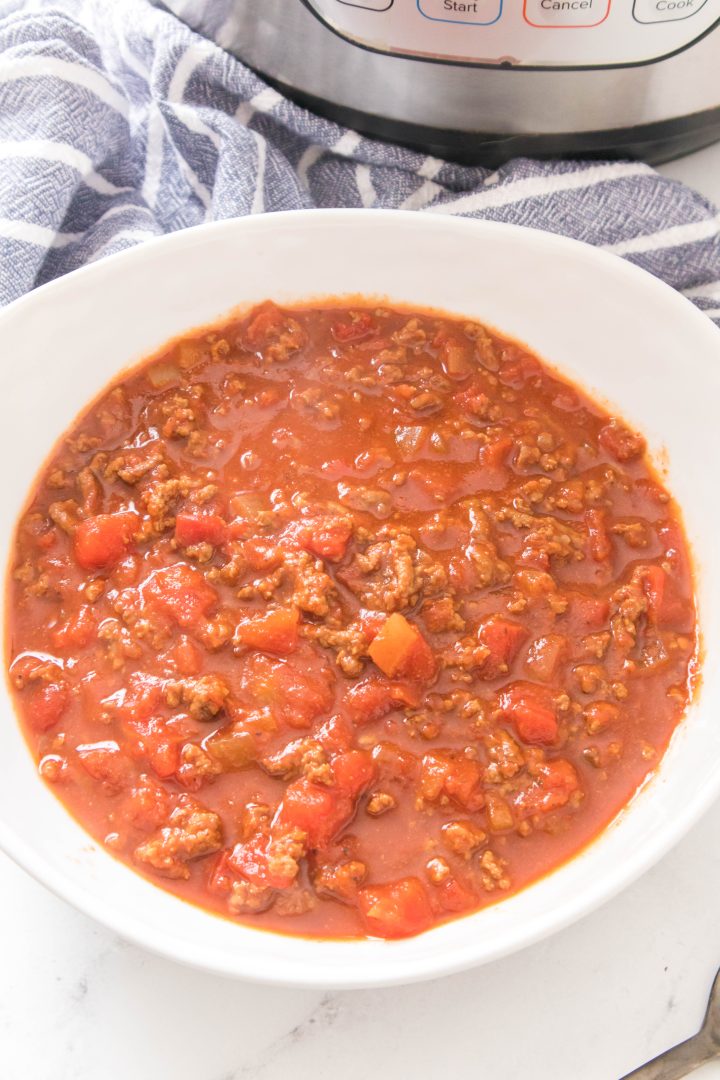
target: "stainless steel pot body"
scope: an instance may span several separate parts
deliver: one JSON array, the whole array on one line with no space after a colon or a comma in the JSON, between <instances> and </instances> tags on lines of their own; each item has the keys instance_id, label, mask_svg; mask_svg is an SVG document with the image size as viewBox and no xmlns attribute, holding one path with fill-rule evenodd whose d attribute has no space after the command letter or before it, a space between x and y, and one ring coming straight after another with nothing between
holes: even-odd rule
<instances>
[{"instance_id":1,"label":"stainless steel pot body","mask_svg":"<svg viewBox=\"0 0 720 1080\"><path fill-rule=\"evenodd\" d=\"M499 161L519 152L546 154L620 154L657 160L700 146L720 136L720 0L353 0L165 0L165 5L199 31L221 44L294 98L365 133L388 138L461 160Z\"/></svg>"}]
</instances>

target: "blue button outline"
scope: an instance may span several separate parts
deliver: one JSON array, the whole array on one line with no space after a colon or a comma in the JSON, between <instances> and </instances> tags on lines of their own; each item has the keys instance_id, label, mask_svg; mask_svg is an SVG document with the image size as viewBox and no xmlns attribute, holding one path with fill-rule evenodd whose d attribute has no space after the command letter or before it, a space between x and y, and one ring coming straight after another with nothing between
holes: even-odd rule
<instances>
[{"instance_id":1,"label":"blue button outline","mask_svg":"<svg viewBox=\"0 0 720 1080\"><path fill-rule=\"evenodd\" d=\"M438 21L458 25L483 26L489 26L494 24L501 18L504 0L499 0L499 8L497 16L492 20L485 22L451 19L444 19L429 15L424 12L421 5L422 0L416 0L417 7L420 14L425 18L431 21Z\"/></svg>"}]
</instances>

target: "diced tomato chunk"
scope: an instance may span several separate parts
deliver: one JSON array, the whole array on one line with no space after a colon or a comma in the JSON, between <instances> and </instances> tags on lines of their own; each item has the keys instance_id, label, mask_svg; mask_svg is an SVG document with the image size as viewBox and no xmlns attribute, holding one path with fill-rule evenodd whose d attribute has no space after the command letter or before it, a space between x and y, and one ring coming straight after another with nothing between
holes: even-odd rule
<instances>
[{"instance_id":1,"label":"diced tomato chunk","mask_svg":"<svg viewBox=\"0 0 720 1080\"><path fill-rule=\"evenodd\" d=\"M480 465L489 469L498 469L506 467L507 456L513 448L514 444L513 440L509 437L502 437L492 442L484 444L479 448L478 455L478 461Z\"/></svg>"},{"instance_id":2,"label":"diced tomato chunk","mask_svg":"<svg viewBox=\"0 0 720 1080\"><path fill-rule=\"evenodd\" d=\"M166 821L171 811L171 797L167 790L147 776L143 775L140 779L140 783L132 789L122 805L120 815L129 825L144 832L148 832L156 828Z\"/></svg>"},{"instance_id":3,"label":"diced tomato chunk","mask_svg":"<svg viewBox=\"0 0 720 1080\"><path fill-rule=\"evenodd\" d=\"M350 320L340 321L332 325L331 330L333 335L337 341L343 344L362 340L368 337L377 330L377 325L370 312L363 311L350 313Z\"/></svg>"},{"instance_id":4,"label":"diced tomato chunk","mask_svg":"<svg viewBox=\"0 0 720 1080\"><path fill-rule=\"evenodd\" d=\"M332 770L338 790L354 800L370 783L373 779L376 771L371 755L366 751L356 750L350 750L339 755L332 760Z\"/></svg>"},{"instance_id":5,"label":"diced tomato chunk","mask_svg":"<svg viewBox=\"0 0 720 1080\"><path fill-rule=\"evenodd\" d=\"M38 683L33 686L25 700L27 704L27 713L30 723L35 730L43 732L48 730L57 724L64 713L70 701L70 688L64 679L56 682Z\"/></svg>"},{"instance_id":6,"label":"diced tomato chunk","mask_svg":"<svg viewBox=\"0 0 720 1080\"><path fill-rule=\"evenodd\" d=\"M450 557L448 564L448 569L450 580L456 592L461 594L470 590L477 586L478 581L477 572L473 563L465 555L454 555Z\"/></svg>"},{"instance_id":7,"label":"diced tomato chunk","mask_svg":"<svg viewBox=\"0 0 720 1080\"><path fill-rule=\"evenodd\" d=\"M353 803L351 799L340 793L338 789L325 787L314 783L302 777L288 786L273 823L273 827L283 828L294 827L301 829L307 834L307 846L312 850L326 847L340 829L351 817L353 810Z\"/></svg>"},{"instance_id":8,"label":"diced tomato chunk","mask_svg":"<svg viewBox=\"0 0 720 1080\"><path fill-rule=\"evenodd\" d=\"M501 370L499 376L501 382L515 389L519 389L529 380L536 380L542 377L542 369L538 360L533 356L521 352L517 346L510 346L503 349Z\"/></svg>"},{"instance_id":9,"label":"diced tomato chunk","mask_svg":"<svg viewBox=\"0 0 720 1080\"><path fill-rule=\"evenodd\" d=\"M382 628L387 618L385 613L364 609L359 613L359 621L362 629L369 642L373 640Z\"/></svg>"},{"instance_id":10,"label":"diced tomato chunk","mask_svg":"<svg viewBox=\"0 0 720 1080\"><path fill-rule=\"evenodd\" d=\"M617 462L624 463L639 457L644 453L646 446L645 441L642 436L633 432L617 419L613 419L600 430L598 436L598 442Z\"/></svg>"},{"instance_id":11,"label":"diced tomato chunk","mask_svg":"<svg viewBox=\"0 0 720 1080\"><path fill-rule=\"evenodd\" d=\"M513 722L519 736L526 743L551 744L557 739L558 729L555 706L552 693L548 688L534 683L524 682L516 682L501 692L499 699L500 710Z\"/></svg>"},{"instance_id":12,"label":"diced tomato chunk","mask_svg":"<svg viewBox=\"0 0 720 1080\"><path fill-rule=\"evenodd\" d=\"M589 550L594 561L601 563L606 561L612 556L612 543L606 527L605 514L602 509L588 509L585 514L585 523L588 536Z\"/></svg>"},{"instance_id":13,"label":"diced tomato chunk","mask_svg":"<svg viewBox=\"0 0 720 1080\"><path fill-rule=\"evenodd\" d=\"M340 561L345 555L352 532L352 523L348 520L339 518L333 519L320 520L310 526L310 531L304 545L311 553L334 562Z\"/></svg>"},{"instance_id":14,"label":"diced tomato chunk","mask_svg":"<svg viewBox=\"0 0 720 1080\"><path fill-rule=\"evenodd\" d=\"M271 302L267 302L254 310L252 317L245 331L245 339L251 346L258 348L265 344L267 337L282 327L285 317L281 309Z\"/></svg>"},{"instance_id":15,"label":"diced tomato chunk","mask_svg":"<svg viewBox=\"0 0 720 1080\"><path fill-rule=\"evenodd\" d=\"M189 628L196 626L217 601L217 593L208 583L202 573L185 563L178 563L154 571L141 586L141 591L154 602L156 606L172 618L182 627Z\"/></svg>"},{"instance_id":16,"label":"diced tomato chunk","mask_svg":"<svg viewBox=\"0 0 720 1080\"><path fill-rule=\"evenodd\" d=\"M473 348L469 340L458 337L448 336L439 342L437 335L433 343L439 347L439 358L445 371L451 378L460 379L466 378L473 370L472 356Z\"/></svg>"},{"instance_id":17,"label":"diced tomato chunk","mask_svg":"<svg viewBox=\"0 0 720 1080\"><path fill-rule=\"evenodd\" d=\"M537 774L531 784L515 797L515 811L525 816L552 811L566 805L573 794L581 788L576 770L569 761L558 759L542 763L537 770Z\"/></svg>"},{"instance_id":18,"label":"diced tomato chunk","mask_svg":"<svg viewBox=\"0 0 720 1080\"><path fill-rule=\"evenodd\" d=\"M373 779L375 767L370 755L363 751L349 750L332 759L332 766L334 781L333 786L322 786L303 777L288 786L274 819L272 828L281 832L292 827L299 828L306 834L308 849L315 850L326 847L337 833L353 817L357 796Z\"/></svg>"},{"instance_id":19,"label":"diced tomato chunk","mask_svg":"<svg viewBox=\"0 0 720 1080\"><path fill-rule=\"evenodd\" d=\"M659 565L648 565L643 572L643 582L644 590L647 600L647 610L648 620L655 625L662 621L666 583L667 579L665 572Z\"/></svg>"},{"instance_id":20,"label":"diced tomato chunk","mask_svg":"<svg viewBox=\"0 0 720 1080\"><path fill-rule=\"evenodd\" d=\"M452 799L461 806L469 810L479 810L484 804L484 796L480 785L482 774L478 761L461 757L453 757L436 752L423 755L420 780L420 792L423 798L431 802L438 800L444 795Z\"/></svg>"},{"instance_id":21,"label":"diced tomato chunk","mask_svg":"<svg viewBox=\"0 0 720 1080\"><path fill-rule=\"evenodd\" d=\"M342 707L354 724L359 725L370 723L381 718L394 709L403 704L418 705L418 697L412 686L401 683L395 683L372 677L368 677L350 687L343 696Z\"/></svg>"},{"instance_id":22,"label":"diced tomato chunk","mask_svg":"<svg viewBox=\"0 0 720 1080\"><path fill-rule=\"evenodd\" d=\"M169 652L168 657L180 676L187 677L198 675L202 669L202 657L200 651L186 636L182 635L175 646Z\"/></svg>"},{"instance_id":23,"label":"diced tomato chunk","mask_svg":"<svg viewBox=\"0 0 720 1080\"><path fill-rule=\"evenodd\" d=\"M161 779L169 778L176 772L180 764L180 747L191 732L158 717L151 717L145 720L127 721L124 726L128 749L131 754L145 760Z\"/></svg>"},{"instance_id":24,"label":"diced tomato chunk","mask_svg":"<svg viewBox=\"0 0 720 1080\"><path fill-rule=\"evenodd\" d=\"M353 529L352 520L344 517L320 517L316 518L305 518L291 522L278 537L277 542L279 548L301 548L318 557L335 562L340 561L345 554Z\"/></svg>"},{"instance_id":25,"label":"diced tomato chunk","mask_svg":"<svg viewBox=\"0 0 720 1080\"><path fill-rule=\"evenodd\" d=\"M532 677L544 682L552 682L557 673L561 661L567 652L568 644L566 636L555 634L548 634L537 638L533 641L528 651L525 664Z\"/></svg>"},{"instance_id":26,"label":"diced tomato chunk","mask_svg":"<svg viewBox=\"0 0 720 1080\"><path fill-rule=\"evenodd\" d=\"M133 534L137 530L139 523L139 515L132 510L109 514L102 514L86 518L78 523L73 534L74 553L77 562L84 569L90 570L101 569L114 565L125 555Z\"/></svg>"},{"instance_id":27,"label":"diced tomato chunk","mask_svg":"<svg viewBox=\"0 0 720 1080\"><path fill-rule=\"evenodd\" d=\"M274 609L247 617L239 621L236 627L234 640L236 645L282 655L289 654L297 648L298 640L299 610L294 607Z\"/></svg>"},{"instance_id":28,"label":"diced tomato chunk","mask_svg":"<svg viewBox=\"0 0 720 1080\"><path fill-rule=\"evenodd\" d=\"M242 543L242 553L251 569L258 571L270 571L279 565L282 560L282 553L274 539L260 537L251 537Z\"/></svg>"},{"instance_id":29,"label":"diced tomato chunk","mask_svg":"<svg viewBox=\"0 0 720 1080\"><path fill-rule=\"evenodd\" d=\"M466 886L453 877L449 877L437 887L437 894L440 905L445 911L454 912L467 911L477 905L477 898Z\"/></svg>"},{"instance_id":30,"label":"diced tomato chunk","mask_svg":"<svg viewBox=\"0 0 720 1080\"><path fill-rule=\"evenodd\" d=\"M382 938L397 938L409 936L419 933L429 928L434 920L432 908L426 891L420 880L414 877L407 877L391 883L363 887L358 892L358 906L369 933Z\"/></svg>"},{"instance_id":31,"label":"diced tomato chunk","mask_svg":"<svg viewBox=\"0 0 720 1080\"><path fill-rule=\"evenodd\" d=\"M410 780L414 778L419 770L420 764L415 755L403 749L394 743L390 742L380 742L375 745L372 752L373 759L376 763L383 778L403 780Z\"/></svg>"},{"instance_id":32,"label":"diced tomato chunk","mask_svg":"<svg viewBox=\"0 0 720 1080\"><path fill-rule=\"evenodd\" d=\"M89 644L94 638L97 628L97 618L94 610L91 605L83 604L65 620L66 621L52 631L52 640L55 647L59 649L66 649L81 648Z\"/></svg>"},{"instance_id":33,"label":"diced tomato chunk","mask_svg":"<svg viewBox=\"0 0 720 1080\"><path fill-rule=\"evenodd\" d=\"M385 675L391 678L396 676L425 681L433 678L436 671L436 662L429 645L417 627L412 624L400 613L394 613L387 618L369 646L368 652L370 657Z\"/></svg>"},{"instance_id":34,"label":"diced tomato chunk","mask_svg":"<svg viewBox=\"0 0 720 1080\"><path fill-rule=\"evenodd\" d=\"M230 852L227 850L223 850L217 856L207 881L207 885L208 891L215 895L223 896L230 892L232 885L236 878L230 859Z\"/></svg>"},{"instance_id":35,"label":"diced tomato chunk","mask_svg":"<svg viewBox=\"0 0 720 1080\"><path fill-rule=\"evenodd\" d=\"M670 575L661 567L652 567L664 575L661 585L657 575L646 582L646 593L648 597L648 619L664 627L670 627L678 633L692 634L695 623L695 613L692 603L684 598L691 592L692 584L688 567L686 567L687 576L683 579L683 568L675 569L675 563L671 561L673 571Z\"/></svg>"},{"instance_id":36,"label":"diced tomato chunk","mask_svg":"<svg viewBox=\"0 0 720 1080\"><path fill-rule=\"evenodd\" d=\"M568 612L572 619L577 621L579 633L583 634L589 631L600 629L607 624L609 617L609 604L607 599L600 597L595 597L580 593L573 593L570 597L570 602Z\"/></svg>"},{"instance_id":37,"label":"diced tomato chunk","mask_svg":"<svg viewBox=\"0 0 720 1080\"><path fill-rule=\"evenodd\" d=\"M85 744L77 747L77 755L84 768L93 779L106 783L114 787L121 787L129 777L131 766L130 760L121 752L117 743L107 742L108 743Z\"/></svg>"},{"instance_id":38,"label":"diced tomato chunk","mask_svg":"<svg viewBox=\"0 0 720 1080\"><path fill-rule=\"evenodd\" d=\"M458 477L456 471L447 467L444 463L422 460L412 465L408 474L409 481L418 488L423 497L452 504L460 490ZM403 499L403 505L408 505Z\"/></svg>"},{"instance_id":39,"label":"diced tomato chunk","mask_svg":"<svg viewBox=\"0 0 720 1080\"><path fill-rule=\"evenodd\" d=\"M287 864L271 862L269 848L273 838L260 834L250 840L236 844L228 858L228 865L248 881L278 889L284 889L290 886L296 877L296 870L291 860L287 860Z\"/></svg>"},{"instance_id":40,"label":"diced tomato chunk","mask_svg":"<svg viewBox=\"0 0 720 1080\"><path fill-rule=\"evenodd\" d=\"M223 543L227 535L227 526L223 518L217 514L198 509L183 511L177 514L175 525L175 537L180 544L185 547L207 542L215 547Z\"/></svg>"},{"instance_id":41,"label":"diced tomato chunk","mask_svg":"<svg viewBox=\"0 0 720 1080\"><path fill-rule=\"evenodd\" d=\"M491 651L483 663L482 673L485 678L492 678L508 670L527 635L527 631L518 623L499 615L493 615L483 620L479 627L477 634L479 642Z\"/></svg>"},{"instance_id":42,"label":"diced tomato chunk","mask_svg":"<svg viewBox=\"0 0 720 1080\"><path fill-rule=\"evenodd\" d=\"M193 728L186 717L178 716L168 720L156 713L163 701L162 680L142 673L135 673L130 677L128 689L123 696L113 694L102 703L106 707L114 705L125 736L125 747L132 757L147 761L157 775L163 778L171 776L178 769L180 745L193 733Z\"/></svg>"},{"instance_id":43,"label":"diced tomato chunk","mask_svg":"<svg viewBox=\"0 0 720 1080\"><path fill-rule=\"evenodd\" d=\"M390 693L390 684L378 679L368 678L350 687L346 692L343 699L343 707L353 722L358 725L370 723L383 717L396 706Z\"/></svg>"},{"instance_id":44,"label":"diced tomato chunk","mask_svg":"<svg viewBox=\"0 0 720 1080\"><path fill-rule=\"evenodd\" d=\"M50 665L56 669L59 676L62 670L62 665L60 661L49 657L43 654L37 654L33 652L24 652L15 657L10 666L9 671L14 685L19 689L35 678L41 677L40 670Z\"/></svg>"},{"instance_id":45,"label":"diced tomato chunk","mask_svg":"<svg viewBox=\"0 0 720 1080\"><path fill-rule=\"evenodd\" d=\"M302 730L309 729L316 718L331 707L334 699L334 674L325 657L319 655L308 645L301 642L293 654L282 659L265 653L255 653L246 660L244 684L258 706L268 708L277 722L292 728Z\"/></svg>"},{"instance_id":46,"label":"diced tomato chunk","mask_svg":"<svg viewBox=\"0 0 720 1080\"><path fill-rule=\"evenodd\" d=\"M397 674L419 682L427 682L432 680L436 674L437 666L434 653L422 633L418 630L416 640L410 651L406 661Z\"/></svg>"},{"instance_id":47,"label":"diced tomato chunk","mask_svg":"<svg viewBox=\"0 0 720 1080\"><path fill-rule=\"evenodd\" d=\"M115 706L120 720L139 721L146 720L157 711L162 701L162 682L158 677L141 672L135 672L129 677L127 687L122 691L104 700L103 705Z\"/></svg>"},{"instance_id":48,"label":"diced tomato chunk","mask_svg":"<svg viewBox=\"0 0 720 1080\"><path fill-rule=\"evenodd\" d=\"M315 738L331 753L336 753L350 748L353 740L353 733L347 723L342 717L335 715L326 720L317 731Z\"/></svg>"},{"instance_id":49,"label":"diced tomato chunk","mask_svg":"<svg viewBox=\"0 0 720 1080\"><path fill-rule=\"evenodd\" d=\"M518 556L518 560L522 562L523 565L537 569L547 571L550 566L550 557L545 549L539 548L528 542L522 549Z\"/></svg>"}]
</instances>

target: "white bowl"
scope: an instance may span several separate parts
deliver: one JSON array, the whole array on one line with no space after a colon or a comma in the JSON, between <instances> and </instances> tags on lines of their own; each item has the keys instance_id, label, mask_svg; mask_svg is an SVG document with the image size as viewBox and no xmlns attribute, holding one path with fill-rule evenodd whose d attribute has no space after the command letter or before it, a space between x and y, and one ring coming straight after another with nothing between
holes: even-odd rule
<instances>
[{"instance_id":1,"label":"white bowl","mask_svg":"<svg viewBox=\"0 0 720 1080\"><path fill-rule=\"evenodd\" d=\"M602 836L574 859L524 891L482 911L404 941L317 941L262 932L205 913L152 885L110 856L85 834L41 780L21 735L7 690L0 691L0 846L53 891L127 938L168 957L220 973L280 984L332 987L386 985L439 976L505 955L561 928L602 903L644 871L687 831L720 791L720 563L715 555L720 519L714 467L720 460L720 334L705 316L667 286L619 258L555 235L510 226L402 212L332 210L291 212L215 223L172 235L109 258L41 288L0 312L0 455L5 460L0 565L6 566L15 522L33 479L56 438L115 374L183 331L221 318L234 306L271 298L290 303L330 295L365 293L419 306L429 305L482 321L527 344L558 369L610 403L648 436L650 445L665 462L668 485L680 503L695 556L704 652L703 683L657 772Z\"/></svg>"}]
</instances>

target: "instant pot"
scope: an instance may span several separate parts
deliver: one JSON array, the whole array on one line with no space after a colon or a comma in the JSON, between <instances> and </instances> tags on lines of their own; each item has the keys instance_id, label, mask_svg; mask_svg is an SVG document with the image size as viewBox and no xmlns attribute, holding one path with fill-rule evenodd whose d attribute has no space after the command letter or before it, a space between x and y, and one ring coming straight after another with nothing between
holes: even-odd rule
<instances>
[{"instance_id":1,"label":"instant pot","mask_svg":"<svg viewBox=\"0 0 720 1080\"><path fill-rule=\"evenodd\" d=\"M495 165L516 155L632 157L658 162L699 148L720 138L720 0L168 0L162 5L236 55L284 93L309 108L365 134L420 148L438 157Z\"/></svg>"}]
</instances>

